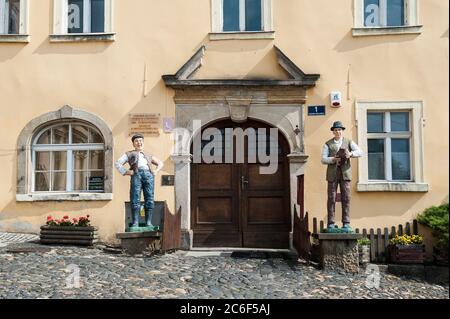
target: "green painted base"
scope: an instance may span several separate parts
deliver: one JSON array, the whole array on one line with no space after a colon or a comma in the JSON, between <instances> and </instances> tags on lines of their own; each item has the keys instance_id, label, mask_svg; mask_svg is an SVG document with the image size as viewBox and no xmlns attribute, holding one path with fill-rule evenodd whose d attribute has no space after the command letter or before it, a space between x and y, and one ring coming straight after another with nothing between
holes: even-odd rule
<instances>
[{"instance_id":1,"label":"green painted base","mask_svg":"<svg viewBox=\"0 0 450 319\"><path fill-rule=\"evenodd\" d=\"M344 228L340 228L336 227L337 228L327 228L323 229L322 233L355 233L352 228L348 227Z\"/></svg>"},{"instance_id":2,"label":"green painted base","mask_svg":"<svg viewBox=\"0 0 450 319\"><path fill-rule=\"evenodd\" d=\"M158 226L141 226L137 227L130 227L125 231L128 232L142 232L155 231L159 231L160 229L160 227Z\"/></svg>"}]
</instances>

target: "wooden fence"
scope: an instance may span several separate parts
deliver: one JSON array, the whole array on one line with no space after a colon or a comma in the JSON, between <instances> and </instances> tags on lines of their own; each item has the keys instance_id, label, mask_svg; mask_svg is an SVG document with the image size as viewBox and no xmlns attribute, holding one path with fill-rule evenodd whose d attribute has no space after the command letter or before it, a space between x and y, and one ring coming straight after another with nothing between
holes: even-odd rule
<instances>
[{"instance_id":1,"label":"wooden fence","mask_svg":"<svg viewBox=\"0 0 450 319\"><path fill-rule=\"evenodd\" d=\"M387 247L389 244L389 240L397 235L404 235L402 234L413 235L411 234L418 235L418 224L417 220L413 220L412 225L408 221L403 228L403 225L393 226L389 228L378 228L376 229L372 228L368 229L364 228L362 229L356 228L355 231L357 233L362 233L364 237L368 238L371 243L371 257L370 255L371 262L387 262ZM321 220L317 225L317 218L313 218L313 233L318 233L319 230L321 233L324 228L324 222Z\"/></svg>"},{"instance_id":2,"label":"wooden fence","mask_svg":"<svg viewBox=\"0 0 450 319\"><path fill-rule=\"evenodd\" d=\"M311 232L309 230L308 215L307 211L305 215L301 209L298 215L296 207L294 204L294 219L293 244L297 252L299 257L306 260L310 260L311 250L311 244L310 240L311 236Z\"/></svg>"}]
</instances>

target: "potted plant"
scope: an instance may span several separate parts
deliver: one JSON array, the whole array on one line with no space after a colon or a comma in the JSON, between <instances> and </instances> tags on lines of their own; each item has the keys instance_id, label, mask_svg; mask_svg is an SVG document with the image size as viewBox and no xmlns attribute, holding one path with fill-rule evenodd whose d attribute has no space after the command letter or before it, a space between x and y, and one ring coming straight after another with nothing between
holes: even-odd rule
<instances>
[{"instance_id":1,"label":"potted plant","mask_svg":"<svg viewBox=\"0 0 450 319\"><path fill-rule=\"evenodd\" d=\"M359 264L361 265L365 265L370 262L370 246L371 242L369 238L363 237L365 238L362 238L357 241L358 245L359 259Z\"/></svg>"},{"instance_id":2,"label":"potted plant","mask_svg":"<svg viewBox=\"0 0 450 319\"><path fill-rule=\"evenodd\" d=\"M390 261L394 263L415 264L422 264L424 261L424 252L423 237L419 235L408 235L397 235L390 240L390 244L388 248L390 259Z\"/></svg>"},{"instance_id":3,"label":"potted plant","mask_svg":"<svg viewBox=\"0 0 450 319\"><path fill-rule=\"evenodd\" d=\"M434 260L436 264L441 265L448 266L448 259L449 237L449 204L448 203L438 206L433 206L427 209L422 213L417 216L418 222L431 228L433 236L437 241L436 245L433 248L433 254Z\"/></svg>"},{"instance_id":4,"label":"potted plant","mask_svg":"<svg viewBox=\"0 0 450 319\"><path fill-rule=\"evenodd\" d=\"M89 215L84 216L77 218L71 218L67 215L60 219L55 219L51 216L47 217L46 225L42 226L41 225L40 238L41 243L46 244L70 244L91 246L97 241L97 228L90 225Z\"/></svg>"}]
</instances>

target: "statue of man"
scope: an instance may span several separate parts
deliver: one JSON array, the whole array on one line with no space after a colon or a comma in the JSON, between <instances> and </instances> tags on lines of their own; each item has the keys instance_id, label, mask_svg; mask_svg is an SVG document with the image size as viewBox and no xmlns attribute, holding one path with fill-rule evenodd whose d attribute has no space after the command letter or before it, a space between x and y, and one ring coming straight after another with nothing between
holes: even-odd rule
<instances>
[{"instance_id":1,"label":"statue of man","mask_svg":"<svg viewBox=\"0 0 450 319\"><path fill-rule=\"evenodd\" d=\"M156 175L163 167L163 162L155 157L144 152L144 138L142 134L134 134L131 139L134 149L125 153L116 161L115 166L117 168L121 175L130 175L130 200L131 208L132 224L129 230L132 231L139 231L139 220L140 206L141 190L143 191L144 197L145 221L147 227L153 227L151 222L154 205L154 178ZM130 168L128 171L124 166L125 162L129 164ZM152 170L152 164L156 165L157 167L155 171Z\"/></svg>"},{"instance_id":2,"label":"statue of man","mask_svg":"<svg viewBox=\"0 0 450 319\"><path fill-rule=\"evenodd\" d=\"M341 192L342 212L342 223L345 230L351 231L350 222L350 191L351 171L350 158L362 157L363 153L355 142L342 136L345 129L341 121L336 121L331 128L334 137L325 143L322 150L322 163L327 165L326 178L328 185L328 198L327 202L328 224L328 229L335 229L335 203L338 184Z\"/></svg>"}]
</instances>

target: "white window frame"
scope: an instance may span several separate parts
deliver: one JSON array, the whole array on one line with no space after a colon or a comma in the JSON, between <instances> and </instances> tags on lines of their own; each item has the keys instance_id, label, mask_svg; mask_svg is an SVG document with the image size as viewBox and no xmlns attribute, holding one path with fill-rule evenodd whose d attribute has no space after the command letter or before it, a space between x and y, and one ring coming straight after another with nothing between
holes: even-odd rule
<instances>
[{"instance_id":1,"label":"white window frame","mask_svg":"<svg viewBox=\"0 0 450 319\"><path fill-rule=\"evenodd\" d=\"M72 144L72 125L81 125L85 126L101 135L101 133L96 129L93 126L77 122L60 122L58 123L44 128L34 137L32 145L32 161L31 172L32 176L31 183L31 192L39 194L64 193L69 193L74 192L73 187L73 180L72 176L74 170L72 156L74 151L105 150L105 143L99 143ZM36 152L46 152L46 151L50 152L55 151L63 151L67 152L66 159L66 191L52 191L52 179L50 176L49 185L49 191L35 191L35 179L36 175L35 168ZM68 144L36 144L41 135L48 130L62 125L69 125L69 137ZM103 191L76 190L77 193L104 193L104 189ZM50 156L50 164L49 171L53 172L55 170L51 170L51 165L52 159ZM89 171L89 163L87 169Z\"/></svg>"},{"instance_id":2,"label":"white window frame","mask_svg":"<svg viewBox=\"0 0 450 319\"><path fill-rule=\"evenodd\" d=\"M90 33L90 0L83 0L84 14L83 33L68 33L68 0L54 0L54 18L53 31L54 35L75 35L98 34L106 34L113 33L113 0L105 0L104 3L105 3L104 32L100 33Z\"/></svg>"},{"instance_id":3,"label":"white window frame","mask_svg":"<svg viewBox=\"0 0 450 319\"><path fill-rule=\"evenodd\" d=\"M380 26L364 26L364 0L354 0L354 26L352 32L353 36L377 35L400 34L416 34L421 33L422 26L419 23L419 0L404 0L404 25L400 26L386 26L387 22L387 0L380 0Z\"/></svg>"},{"instance_id":4,"label":"white window frame","mask_svg":"<svg viewBox=\"0 0 450 319\"><path fill-rule=\"evenodd\" d=\"M428 185L424 180L424 174L423 169L424 165L423 126L424 119L423 114L423 101L357 101L355 105L356 107L356 116L358 132L358 143L360 147L364 152L364 156L360 158L358 168L358 179L357 190L362 192L365 191L399 191L422 192L428 191ZM392 181L389 169L390 155L390 145L385 145L385 160L386 180L380 181L368 180L368 151L367 142L368 138L386 138L389 137L410 138L410 169L411 181ZM367 116L368 112L378 112L376 111L385 113L398 111L409 112L410 116L410 133L403 132L381 133L367 133ZM385 126L386 131L390 130L390 119L385 115Z\"/></svg>"},{"instance_id":5,"label":"white window frame","mask_svg":"<svg viewBox=\"0 0 450 319\"><path fill-rule=\"evenodd\" d=\"M211 40L232 39L250 39L254 38L256 39L267 38L272 39L274 38L273 23L272 0L262 0L262 10L261 14L262 18L262 31L245 31L245 0L239 0L240 10L240 31L223 31L223 0L211 0L211 29L210 38Z\"/></svg>"},{"instance_id":6,"label":"white window frame","mask_svg":"<svg viewBox=\"0 0 450 319\"><path fill-rule=\"evenodd\" d=\"M8 17L9 11L6 7L6 0L0 0L0 36L5 35L26 35L28 32L28 12L29 0L20 0L20 13L19 30L19 34L8 34L8 27L9 15Z\"/></svg>"}]
</instances>

